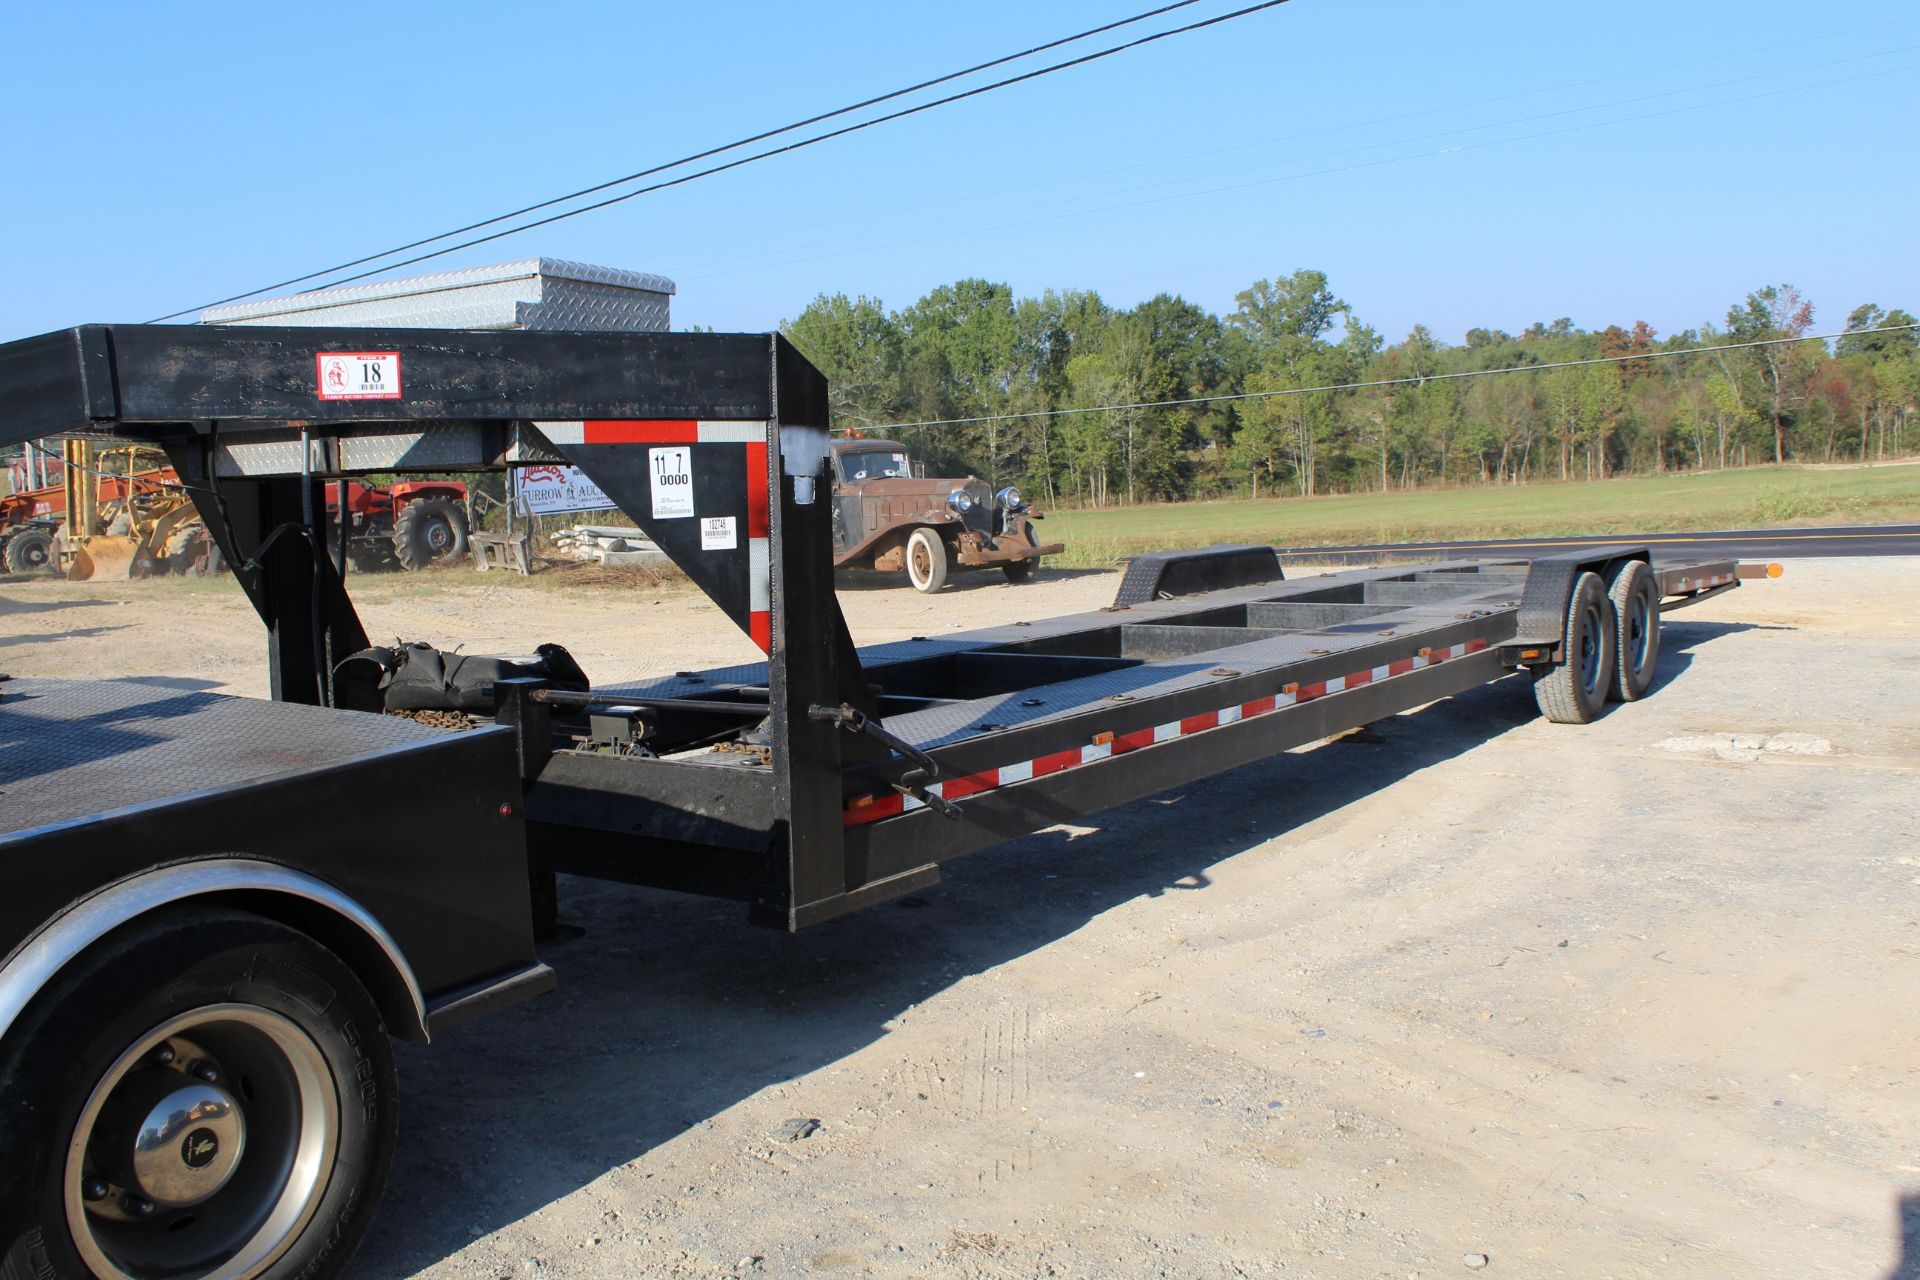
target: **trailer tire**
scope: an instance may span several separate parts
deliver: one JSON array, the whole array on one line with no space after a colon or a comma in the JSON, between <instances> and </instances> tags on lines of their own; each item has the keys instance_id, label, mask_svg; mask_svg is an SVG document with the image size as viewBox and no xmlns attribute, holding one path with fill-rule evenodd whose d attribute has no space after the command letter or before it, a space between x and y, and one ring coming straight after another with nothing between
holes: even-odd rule
<instances>
[{"instance_id":1,"label":"trailer tire","mask_svg":"<svg viewBox=\"0 0 1920 1280\"><path fill-rule=\"evenodd\" d=\"M453 500L443 497L422 497L406 501L395 518L393 529L394 552L402 567L408 570L419 570L435 564L452 562L467 555L469 536L465 514Z\"/></svg>"},{"instance_id":2,"label":"trailer tire","mask_svg":"<svg viewBox=\"0 0 1920 1280\"><path fill-rule=\"evenodd\" d=\"M303 933L238 910L175 908L130 925L77 960L38 995L8 1035L0 1080L0 1280L72 1280L111 1275L197 1277L230 1271L263 1280L321 1280L341 1274L370 1223L387 1179L396 1130L394 1059L377 1007L343 960ZM132 1137L157 1125L183 1130L158 1146Z\"/></svg>"},{"instance_id":3,"label":"trailer tire","mask_svg":"<svg viewBox=\"0 0 1920 1280\"><path fill-rule=\"evenodd\" d=\"M1621 565L1608 591L1616 622L1616 678L1611 692L1614 699L1623 702L1635 701L1645 696L1653 684L1659 658L1661 625L1656 577L1647 562L1635 560Z\"/></svg>"},{"instance_id":4,"label":"trailer tire","mask_svg":"<svg viewBox=\"0 0 1920 1280\"><path fill-rule=\"evenodd\" d=\"M10 572L24 574L48 572L52 570L54 556L52 532L42 528L29 527L18 530L6 539L3 551L5 567Z\"/></svg>"},{"instance_id":5,"label":"trailer tire","mask_svg":"<svg viewBox=\"0 0 1920 1280\"><path fill-rule=\"evenodd\" d=\"M948 571L948 555L945 543L938 532L929 526L915 528L908 539L905 550L906 571L911 585L918 591L928 594L936 593L944 586Z\"/></svg>"},{"instance_id":6,"label":"trailer tire","mask_svg":"<svg viewBox=\"0 0 1920 1280\"><path fill-rule=\"evenodd\" d=\"M1612 615L1612 603L1598 574L1581 572L1571 591L1563 635L1561 660L1553 666L1534 669L1534 692L1540 711L1551 723L1588 724L1604 710L1615 680L1615 654L1618 629Z\"/></svg>"}]
</instances>

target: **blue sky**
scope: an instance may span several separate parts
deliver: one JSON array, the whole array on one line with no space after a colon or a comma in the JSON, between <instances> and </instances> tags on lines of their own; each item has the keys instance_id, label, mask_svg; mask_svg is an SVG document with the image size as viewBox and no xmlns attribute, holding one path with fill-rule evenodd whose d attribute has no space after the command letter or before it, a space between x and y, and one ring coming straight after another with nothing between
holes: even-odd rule
<instances>
[{"instance_id":1,"label":"blue sky","mask_svg":"<svg viewBox=\"0 0 1920 1280\"><path fill-rule=\"evenodd\" d=\"M1395 340L1418 322L1454 343L1474 324L1510 329L1567 314L1584 327L1645 318L1663 333L1714 320L1750 288L1790 280L1815 300L1822 332L1862 301L1920 310L1914 87L1920 62L1920 6L1911 0L1432 3L1421 0L1296 0L1280 8L446 258L449 267L539 254L658 272L679 282L675 324L766 330L824 291L874 295L895 307L962 275L1005 280L1019 293L1080 286L1126 306L1165 289L1222 312L1251 280L1316 266L1359 314ZM0 340L80 322L143 320L396 244L1151 7L1148 0L796 4L742 3L35 4L0 3L0 99L10 150L0 193ZM1238 6L1205 1L1129 31L1149 31Z\"/></svg>"}]
</instances>

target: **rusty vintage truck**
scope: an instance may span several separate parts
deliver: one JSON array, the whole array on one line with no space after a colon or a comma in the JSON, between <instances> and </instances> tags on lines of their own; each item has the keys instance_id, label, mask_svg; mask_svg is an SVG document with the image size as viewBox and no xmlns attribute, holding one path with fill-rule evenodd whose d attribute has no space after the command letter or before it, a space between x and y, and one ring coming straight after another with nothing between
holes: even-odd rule
<instances>
[{"instance_id":1,"label":"rusty vintage truck","mask_svg":"<svg viewBox=\"0 0 1920 1280\"><path fill-rule=\"evenodd\" d=\"M995 491L979 478L950 479L917 477L907 445L888 440L852 439L832 443L834 567L904 574L915 589L928 594L942 589L950 569L1000 568L1010 583L1030 581L1042 557L1063 552L1064 543L1041 544L1032 522L1045 514L1026 503L1011 485Z\"/></svg>"}]
</instances>

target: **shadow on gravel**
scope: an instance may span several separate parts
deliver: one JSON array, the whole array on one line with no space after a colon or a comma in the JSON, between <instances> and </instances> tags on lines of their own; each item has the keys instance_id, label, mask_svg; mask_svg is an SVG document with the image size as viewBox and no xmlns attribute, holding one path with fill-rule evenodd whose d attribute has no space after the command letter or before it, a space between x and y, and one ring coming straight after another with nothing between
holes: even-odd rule
<instances>
[{"instance_id":1,"label":"shadow on gravel","mask_svg":"<svg viewBox=\"0 0 1920 1280\"><path fill-rule=\"evenodd\" d=\"M948 864L944 882L922 895L868 909L793 936L749 927L738 905L562 877L562 919L587 931L542 953L560 974L560 992L452 1032L430 1048L401 1047L402 1133L391 1190L354 1274L369 1278L410 1274L628 1163L766 1088L840 1060L885 1036L884 1023L949 986L1072 934L1094 918L1136 897L1208 890L1210 868L1537 718L1526 682L1510 678L1386 721L1310 752L1285 754L1053 831L1026 837ZM1675 624L1662 663L1663 682L1684 672L1692 649L1743 625ZM1249 856L1286 857L1285 846Z\"/></svg>"},{"instance_id":2,"label":"shadow on gravel","mask_svg":"<svg viewBox=\"0 0 1920 1280\"><path fill-rule=\"evenodd\" d=\"M910 598L918 595L909 584L904 571L886 573L869 570L837 570L834 577L835 591L845 593L897 590ZM973 570L952 569L940 594L983 589L992 587L1015 588L997 566ZM1049 565L1042 568L1034 582L1074 579L1113 573L1112 568L1090 568L1080 569L1056 568Z\"/></svg>"}]
</instances>

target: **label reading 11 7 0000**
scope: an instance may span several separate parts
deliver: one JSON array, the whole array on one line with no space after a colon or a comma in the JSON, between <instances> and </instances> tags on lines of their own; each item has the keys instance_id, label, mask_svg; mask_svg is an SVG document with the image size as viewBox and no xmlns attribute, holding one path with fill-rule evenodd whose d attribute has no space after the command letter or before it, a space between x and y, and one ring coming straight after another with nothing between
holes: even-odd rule
<instances>
[{"instance_id":1,"label":"label reading 11 7 0000","mask_svg":"<svg viewBox=\"0 0 1920 1280\"><path fill-rule=\"evenodd\" d=\"M652 514L654 518L692 517L695 513L689 447L667 447L649 449Z\"/></svg>"}]
</instances>

